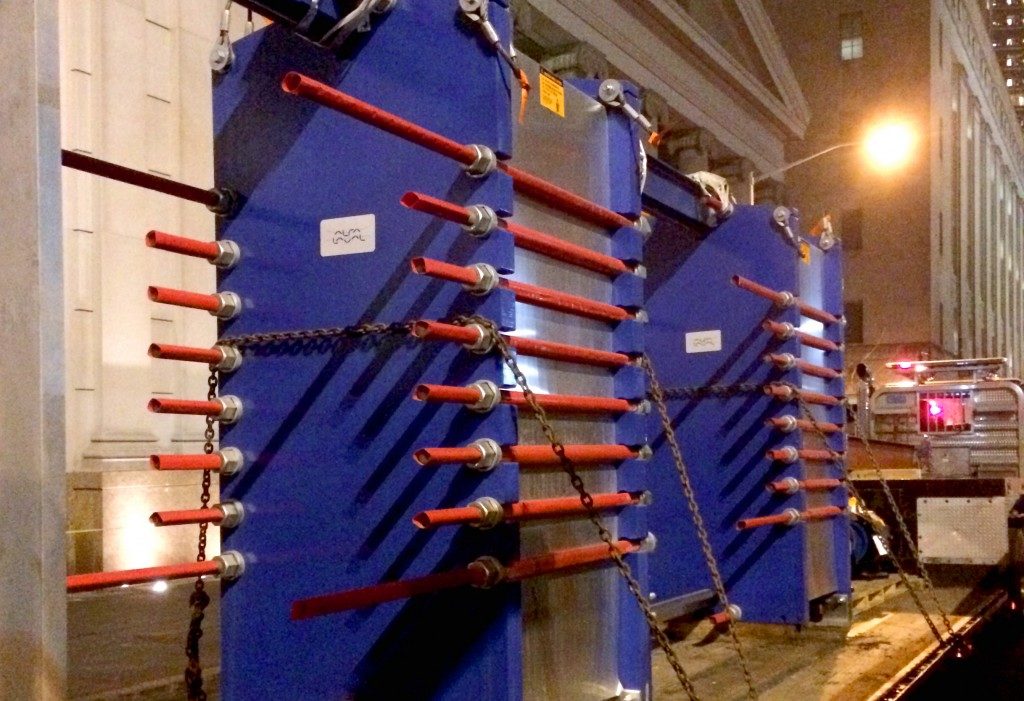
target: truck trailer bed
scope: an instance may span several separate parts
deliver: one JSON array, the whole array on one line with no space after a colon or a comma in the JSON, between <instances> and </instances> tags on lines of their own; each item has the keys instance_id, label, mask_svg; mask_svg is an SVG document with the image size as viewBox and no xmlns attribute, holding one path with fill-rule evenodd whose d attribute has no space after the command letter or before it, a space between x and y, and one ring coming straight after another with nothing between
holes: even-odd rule
<instances>
[{"instance_id":1,"label":"truck trailer bed","mask_svg":"<svg viewBox=\"0 0 1024 701\"><path fill-rule=\"evenodd\" d=\"M739 632L753 678L763 701L860 701L898 698L929 672L944 655L905 588L892 576L882 580L855 582L851 625L816 625L803 628L770 625L740 624ZM730 647L728 634L716 633L706 621L681 631L682 637L674 646L701 699L728 701L748 698L738 659ZM955 630L969 636L1000 606L1005 596L1000 591L981 588L972 582L938 587L935 595L950 614L950 622ZM687 699L662 654L655 650L653 662L654 700L671 701ZM944 628L933 601L922 591L922 597L940 630Z\"/></svg>"}]
</instances>

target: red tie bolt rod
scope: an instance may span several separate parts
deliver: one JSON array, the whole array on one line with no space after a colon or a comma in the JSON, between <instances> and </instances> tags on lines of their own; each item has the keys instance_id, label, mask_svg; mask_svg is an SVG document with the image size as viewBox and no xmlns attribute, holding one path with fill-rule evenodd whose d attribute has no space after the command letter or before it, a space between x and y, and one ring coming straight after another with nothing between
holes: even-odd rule
<instances>
[{"instance_id":1,"label":"red tie bolt rod","mask_svg":"<svg viewBox=\"0 0 1024 701\"><path fill-rule=\"evenodd\" d=\"M417 192L408 192L401 198L401 203L408 208L435 216L461 225L474 235L485 236L499 227L509 231L517 247L535 252L557 260L613 277L635 270L621 260L562 240L554 236L497 217L493 210L485 205L461 206Z\"/></svg>"},{"instance_id":2,"label":"red tie bolt rod","mask_svg":"<svg viewBox=\"0 0 1024 701\"><path fill-rule=\"evenodd\" d=\"M808 362L789 353L769 353L764 356L764 361L773 364L780 369L785 370L797 369L802 373L830 380L840 377L841 373L830 368Z\"/></svg>"},{"instance_id":3,"label":"red tie bolt rod","mask_svg":"<svg viewBox=\"0 0 1024 701\"><path fill-rule=\"evenodd\" d=\"M481 497L465 507L426 510L413 517L413 522L419 529L428 529L448 525L468 525L484 529L493 527L503 522L513 522L586 515L588 511L577 496L530 500L503 504L492 497ZM633 505L649 503L650 497L647 493L634 494L622 492L620 493L592 494L594 510L611 510Z\"/></svg>"},{"instance_id":4,"label":"red tie bolt rod","mask_svg":"<svg viewBox=\"0 0 1024 701\"><path fill-rule=\"evenodd\" d=\"M738 606L734 604L730 604L727 609L715 613L708 617L708 621L715 627L724 626L732 622L742 620L742 609Z\"/></svg>"},{"instance_id":5,"label":"red tie bolt rod","mask_svg":"<svg viewBox=\"0 0 1024 701\"><path fill-rule=\"evenodd\" d=\"M794 416L790 415L784 415L766 420L766 425L780 430L785 433L790 433L796 430L804 430L813 431L817 427L822 433L829 434L839 432L842 426L829 422L820 422L803 419L798 419Z\"/></svg>"},{"instance_id":6,"label":"red tie bolt rod","mask_svg":"<svg viewBox=\"0 0 1024 701\"><path fill-rule=\"evenodd\" d=\"M732 282L739 287L771 301L778 307L796 307L802 316L816 320L824 324L836 324L841 321L837 316L807 304L789 292L783 291L776 291L738 275L732 276Z\"/></svg>"},{"instance_id":7,"label":"red tie bolt rod","mask_svg":"<svg viewBox=\"0 0 1024 701\"><path fill-rule=\"evenodd\" d=\"M383 583L367 587L298 600L292 603L291 620L302 620L385 603L420 595L466 586L489 588L501 583L511 583L534 577L595 565L610 560L612 556L608 545L602 544L559 550L523 559L504 565L492 557L480 557L463 568L416 578ZM623 539L615 542L615 549L622 555L649 550L648 542L637 543Z\"/></svg>"},{"instance_id":8,"label":"red tie bolt rod","mask_svg":"<svg viewBox=\"0 0 1024 701\"><path fill-rule=\"evenodd\" d=\"M150 456L149 461L152 468L158 470L215 470L225 475L236 474L244 464L244 458L242 453L239 449L232 447L227 447L209 454L154 454Z\"/></svg>"},{"instance_id":9,"label":"red tie bolt rod","mask_svg":"<svg viewBox=\"0 0 1024 701\"><path fill-rule=\"evenodd\" d=\"M206 523L212 523L225 528L232 528L240 524L246 514L242 503L234 500L230 500L212 507L186 510L157 511L152 514L149 519L152 524L159 527Z\"/></svg>"},{"instance_id":10,"label":"red tie bolt rod","mask_svg":"<svg viewBox=\"0 0 1024 701\"><path fill-rule=\"evenodd\" d=\"M630 364L631 360L628 355L567 344L502 335L507 344L523 355L558 360L615 369ZM456 325L433 321L417 321L412 328L412 335L422 340L446 341L460 343L473 352L482 353L488 352L493 348L495 341L488 329L478 324Z\"/></svg>"},{"instance_id":11,"label":"red tie bolt rod","mask_svg":"<svg viewBox=\"0 0 1024 701\"><path fill-rule=\"evenodd\" d=\"M769 384L764 387L765 393L777 399L784 401L793 401L798 399L806 402L810 404L834 406L838 406L842 403L842 399L837 397L832 396L797 388L787 384L774 382Z\"/></svg>"},{"instance_id":12,"label":"red tie bolt rod","mask_svg":"<svg viewBox=\"0 0 1024 701\"><path fill-rule=\"evenodd\" d=\"M105 161L77 152L62 150L62 165L74 169L201 204L217 214L229 214L235 205L235 195L228 190L215 188L203 189Z\"/></svg>"},{"instance_id":13,"label":"red tie bolt rod","mask_svg":"<svg viewBox=\"0 0 1024 701\"><path fill-rule=\"evenodd\" d=\"M460 266L428 258L416 258L411 261L411 267L414 273L462 284L464 288L472 294L483 295L498 287L504 287L513 292L518 302L593 319L615 323L622 320L635 318L634 314L623 308L544 287L532 285L500 277L494 267L487 264L477 264L469 266Z\"/></svg>"},{"instance_id":14,"label":"red tie bolt rod","mask_svg":"<svg viewBox=\"0 0 1024 701\"><path fill-rule=\"evenodd\" d=\"M219 241L203 241L174 235L158 231L152 230L146 234L145 241L148 247L193 257L201 258L223 269L230 269L236 265L240 256L240 250L237 244L232 241L223 240Z\"/></svg>"},{"instance_id":15,"label":"red tie bolt rod","mask_svg":"<svg viewBox=\"0 0 1024 701\"><path fill-rule=\"evenodd\" d=\"M795 509L787 509L780 514L742 519L738 521L736 526L738 530L747 530L759 527L777 525L793 526L801 522L817 521L833 518L843 513L843 509L835 506L830 506L811 509L801 512Z\"/></svg>"},{"instance_id":16,"label":"red tie bolt rod","mask_svg":"<svg viewBox=\"0 0 1024 701\"><path fill-rule=\"evenodd\" d=\"M245 564L243 557L235 551L226 551L210 560L147 568L73 575L67 577L66 585L68 593L74 593L170 579L184 579L209 575L216 575L225 580L237 579L244 572Z\"/></svg>"},{"instance_id":17,"label":"red tie bolt rod","mask_svg":"<svg viewBox=\"0 0 1024 701\"><path fill-rule=\"evenodd\" d=\"M241 417L243 409L241 400L237 397L230 395L226 395L212 400L190 400L166 398L152 398L148 404L148 410L154 413L211 416L223 423L234 423Z\"/></svg>"},{"instance_id":18,"label":"red tie bolt rod","mask_svg":"<svg viewBox=\"0 0 1024 701\"><path fill-rule=\"evenodd\" d=\"M419 401L460 403L475 411L486 412L491 410L500 403L518 407L529 406L522 392L501 389L494 383L488 380L482 380L465 387L425 384L418 385L414 390L413 397ZM564 413L591 414L621 414L633 411L646 411L646 406L642 404L635 404L623 399L577 395L537 394L535 396L540 406L549 411Z\"/></svg>"},{"instance_id":19,"label":"red tie bolt rod","mask_svg":"<svg viewBox=\"0 0 1024 701\"><path fill-rule=\"evenodd\" d=\"M423 467L435 467L440 465L457 464L481 471L491 470L501 462L516 462L523 466L534 465L544 466L561 464L561 460L550 444L502 446L492 439L482 438L464 447L435 447L418 449L412 457ZM575 464L606 464L647 457L646 448L634 449L626 445L608 444L575 444L564 446L566 459Z\"/></svg>"},{"instance_id":20,"label":"red tie bolt rod","mask_svg":"<svg viewBox=\"0 0 1024 701\"><path fill-rule=\"evenodd\" d=\"M824 461L841 460L841 454L831 452L827 450L797 449L791 446L787 446L779 449L773 449L766 451L766 457L770 460L790 464L797 462L798 460L819 461Z\"/></svg>"},{"instance_id":21,"label":"red tie bolt rod","mask_svg":"<svg viewBox=\"0 0 1024 701\"><path fill-rule=\"evenodd\" d=\"M481 146L461 144L297 72L290 72L282 79L282 89L287 93L305 98L411 142L468 167L473 174L485 175L498 166L512 178L514 189L528 196L595 225L613 229L634 226L630 220L597 204L524 171L497 161L492 151Z\"/></svg>"},{"instance_id":22,"label":"red tie bolt rod","mask_svg":"<svg viewBox=\"0 0 1024 701\"><path fill-rule=\"evenodd\" d=\"M815 479L800 480L793 477L788 477L781 480L771 482L765 487L771 492L777 494L795 494L802 490L807 491L825 491L837 488L843 484L842 480L825 478Z\"/></svg>"},{"instance_id":23,"label":"red tie bolt rod","mask_svg":"<svg viewBox=\"0 0 1024 701\"><path fill-rule=\"evenodd\" d=\"M241 311L241 301L237 294L230 292L224 292L213 294L206 294L155 286L149 286L148 291L149 299L154 302L208 311L212 315L222 319L232 319Z\"/></svg>"},{"instance_id":24,"label":"red tie bolt rod","mask_svg":"<svg viewBox=\"0 0 1024 701\"><path fill-rule=\"evenodd\" d=\"M148 350L149 356L156 359L162 359L204 363L217 370L224 372L232 372L240 366L242 361L242 355L237 349L231 346L218 344L210 348L202 348L156 343L152 343Z\"/></svg>"},{"instance_id":25,"label":"red tie bolt rod","mask_svg":"<svg viewBox=\"0 0 1024 701\"><path fill-rule=\"evenodd\" d=\"M771 333L781 340L796 338L799 343L805 346L812 347L827 352L832 352L841 350L841 346L829 340L817 337L798 330L790 323L767 320L762 323L762 329Z\"/></svg>"}]
</instances>

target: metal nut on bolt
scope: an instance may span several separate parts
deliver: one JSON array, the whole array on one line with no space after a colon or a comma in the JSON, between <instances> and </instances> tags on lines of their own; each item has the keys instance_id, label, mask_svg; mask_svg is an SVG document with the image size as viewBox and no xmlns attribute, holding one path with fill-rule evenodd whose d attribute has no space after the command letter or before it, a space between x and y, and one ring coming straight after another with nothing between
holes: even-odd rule
<instances>
[{"instance_id":1,"label":"metal nut on bolt","mask_svg":"<svg viewBox=\"0 0 1024 701\"><path fill-rule=\"evenodd\" d=\"M623 89L620 81L613 79L605 79L599 87L598 96L600 101L604 104L610 106L617 106L621 104L623 99Z\"/></svg>"},{"instance_id":2,"label":"metal nut on bolt","mask_svg":"<svg viewBox=\"0 0 1024 701\"><path fill-rule=\"evenodd\" d=\"M219 526L226 528L233 528L240 524L245 515L245 510L241 502L236 500L229 500L219 504L217 508L221 511L223 515Z\"/></svg>"},{"instance_id":3,"label":"metal nut on bolt","mask_svg":"<svg viewBox=\"0 0 1024 701\"><path fill-rule=\"evenodd\" d=\"M222 357L219 362L211 364L211 369L223 372L232 372L238 369L242 363L242 353L236 348L230 345L218 344L215 346L221 353Z\"/></svg>"},{"instance_id":4,"label":"metal nut on bolt","mask_svg":"<svg viewBox=\"0 0 1024 701\"><path fill-rule=\"evenodd\" d=\"M469 387L478 391L480 395L480 399L472 404L467 405L467 408L473 411L484 413L491 411L500 403L501 397L500 389L497 384L489 380L480 380L469 385Z\"/></svg>"},{"instance_id":5,"label":"metal nut on bolt","mask_svg":"<svg viewBox=\"0 0 1024 701\"><path fill-rule=\"evenodd\" d=\"M800 512L794 508L788 508L783 511L783 513L788 519L785 525L791 526L799 523L802 519Z\"/></svg>"},{"instance_id":6,"label":"metal nut on bolt","mask_svg":"<svg viewBox=\"0 0 1024 701\"><path fill-rule=\"evenodd\" d=\"M796 417L789 415L785 415L777 418L783 423L777 427L782 433L791 433L797 429L798 425Z\"/></svg>"},{"instance_id":7,"label":"metal nut on bolt","mask_svg":"<svg viewBox=\"0 0 1024 701\"><path fill-rule=\"evenodd\" d=\"M485 263L478 263L471 266L477 275L477 283L470 285L463 285L463 288L472 294L480 296L486 295L492 291L498 286L500 279L497 271L492 265Z\"/></svg>"},{"instance_id":8,"label":"metal nut on bolt","mask_svg":"<svg viewBox=\"0 0 1024 701\"><path fill-rule=\"evenodd\" d=\"M796 364L796 359L794 355L790 353L783 353L774 358L770 355L766 355L764 358L765 362L769 362L774 364L779 368L785 370L789 370L794 368Z\"/></svg>"},{"instance_id":9,"label":"metal nut on bolt","mask_svg":"<svg viewBox=\"0 0 1024 701\"><path fill-rule=\"evenodd\" d=\"M649 460L653 456L653 452L649 445L644 444L640 447L637 452L637 460Z\"/></svg>"},{"instance_id":10,"label":"metal nut on bolt","mask_svg":"<svg viewBox=\"0 0 1024 701\"><path fill-rule=\"evenodd\" d=\"M245 560L241 553L230 550L224 552L212 559L219 565L219 573L222 580L234 580L240 577L245 571Z\"/></svg>"},{"instance_id":11,"label":"metal nut on bolt","mask_svg":"<svg viewBox=\"0 0 1024 701\"><path fill-rule=\"evenodd\" d=\"M640 544L639 553L649 553L654 551L657 546L657 538L652 532L648 532Z\"/></svg>"},{"instance_id":12,"label":"metal nut on bolt","mask_svg":"<svg viewBox=\"0 0 1024 701\"><path fill-rule=\"evenodd\" d=\"M479 510L481 515L481 521L471 524L475 527L481 529L490 529L500 524L504 519L504 509L501 503L497 499L487 496L479 498L471 503L471 506Z\"/></svg>"},{"instance_id":13,"label":"metal nut on bolt","mask_svg":"<svg viewBox=\"0 0 1024 701\"><path fill-rule=\"evenodd\" d=\"M206 206L210 211L218 215L227 216L231 215L236 208L238 201L238 196L233 190L226 188L212 188L210 191L218 197L218 201L212 205Z\"/></svg>"},{"instance_id":14,"label":"metal nut on bolt","mask_svg":"<svg viewBox=\"0 0 1024 701\"><path fill-rule=\"evenodd\" d=\"M494 209L486 205L478 204L467 207L467 215L468 221L463 227L467 232L474 236L481 237L485 237L498 228L498 216Z\"/></svg>"},{"instance_id":15,"label":"metal nut on bolt","mask_svg":"<svg viewBox=\"0 0 1024 701\"><path fill-rule=\"evenodd\" d=\"M479 460L465 464L468 468L479 471L484 472L490 471L500 463L503 456L501 445L494 440L489 438L483 438L472 442L470 446L475 448L480 451L481 456Z\"/></svg>"},{"instance_id":16,"label":"metal nut on bolt","mask_svg":"<svg viewBox=\"0 0 1024 701\"><path fill-rule=\"evenodd\" d=\"M495 558L491 556L483 556L476 559L467 566L471 569L478 569L483 571L485 575L484 581L481 584L473 585L479 588L490 588L500 583L505 579L506 573L505 567Z\"/></svg>"},{"instance_id":17,"label":"metal nut on bolt","mask_svg":"<svg viewBox=\"0 0 1024 701\"><path fill-rule=\"evenodd\" d=\"M216 310L210 312L212 315L225 320L233 318L240 313L242 306L241 298L235 292L222 292L215 295L218 300L218 306Z\"/></svg>"},{"instance_id":18,"label":"metal nut on bolt","mask_svg":"<svg viewBox=\"0 0 1024 701\"><path fill-rule=\"evenodd\" d=\"M232 424L238 421L241 417L243 413L243 405L241 400L237 396L231 395L227 395L215 399L221 408L216 418L222 423L227 424Z\"/></svg>"},{"instance_id":19,"label":"metal nut on bolt","mask_svg":"<svg viewBox=\"0 0 1024 701\"><path fill-rule=\"evenodd\" d=\"M490 329L478 324L469 324L464 328L476 330L478 334L478 340L472 343L463 344L466 349L477 354L485 354L490 352L494 347L496 340L493 333Z\"/></svg>"},{"instance_id":20,"label":"metal nut on bolt","mask_svg":"<svg viewBox=\"0 0 1024 701\"><path fill-rule=\"evenodd\" d=\"M219 452L221 462L220 475L231 475L236 473L241 470L244 465L244 457L242 452L238 448L232 447L224 447Z\"/></svg>"},{"instance_id":21,"label":"metal nut on bolt","mask_svg":"<svg viewBox=\"0 0 1024 701\"><path fill-rule=\"evenodd\" d=\"M775 459L778 461L787 464L795 463L799 458L798 450L792 446L784 446L777 451L781 455Z\"/></svg>"},{"instance_id":22,"label":"metal nut on bolt","mask_svg":"<svg viewBox=\"0 0 1024 701\"><path fill-rule=\"evenodd\" d=\"M798 480L794 477L787 477L779 481L779 482L782 487L781 493L791 495L800 491L800 485Z\"/></svg>"},{"instance_id":23,"label":"metal nut on bolt","mask_svg":"<svg viewBox=\"0 0 1024 701\"><path fill-rule=\"evenodd\" d=\"M497 169L498 160L494 151L487 146L476 144L469 145L475 152L475 160L464 168L465 172L472 177L480 178L488 175Z\"/></svg>"},{"instance_id":24,"label":"metal nut on bolt","mask_svg":"<svg viewBox=\"0 0 1024 701\"><path fill-rule=\"evenodd\" d=\"M791 292L785 291L781 291L779 294L779 298L776 302L776 306L783 308L793 307L796 303L796 297Z\"/></svg>"},{"instance_id":25,"label":"metal nut on bolt","mask_svg":"<svg viewBox=\"0 0 1024 701\"><path fill-rule=\"evenodd\" d=\"M210 262L222 269L230 269L234 267L240 258L240 248L236 242L228 240L215 241L219 253Z\"/></svg>"}]
</instances>

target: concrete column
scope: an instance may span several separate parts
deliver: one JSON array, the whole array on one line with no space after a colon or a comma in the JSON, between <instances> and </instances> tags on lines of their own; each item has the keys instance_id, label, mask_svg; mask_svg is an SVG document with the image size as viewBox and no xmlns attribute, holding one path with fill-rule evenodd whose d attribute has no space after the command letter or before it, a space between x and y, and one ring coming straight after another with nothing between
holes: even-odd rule
<instances>
[{"instance_id":1,"label":"concrete column","mask_svg":"<svg viewBox=\"0 0 1024 701\"><path fill-rule=\"evenodd\" d=\"M674 130L664 139L661 145L661 153L664 159L681 172L686 174L711 170L710 160L715 141L710 131L700 128Z\"/></svg>"},{"instance_id":2,"label":"concrete column","mask_svg":"<svg viewBox=\"0 0 1024 701\"><path fill-rule=\"evenodd\" d=\"M63 263L62 259L58 20L58 0L24 0L0 3L0 63L4 68L4 80L0 84L0 173L0 219L5 227L0 242L0 377L4 397L0 407L0 507L5 531L0 551L0 699L61 699L64 694L66 669L66 628L64 542L65 409Z\"/></svg>"}]
</instances>

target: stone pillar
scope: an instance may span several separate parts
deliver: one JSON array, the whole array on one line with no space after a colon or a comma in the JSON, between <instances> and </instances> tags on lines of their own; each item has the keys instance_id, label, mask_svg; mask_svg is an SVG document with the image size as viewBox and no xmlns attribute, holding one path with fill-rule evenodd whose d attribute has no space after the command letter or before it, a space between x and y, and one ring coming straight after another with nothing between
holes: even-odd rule
<instances>
[{"instance_id":1,"label":"stone pillar","mask_svg":"<svg viewBox=\"0 0 1024 701\"><path fill-rule=\"evenodd\" d=\"M580 42L554 49L543 58L540 62L545 69L565 79L601 79L609 77L610 68L607 59L599 52L588 44Z\"/></svg>"},{"instance_id":2,"label":"stone pillar","mask_svg":"<svg viewBox=\"0 0 1024 701\"><path fill-rule=\"evenodd\" d=\"M681 172L686 174L711 170L710 160L713 147L715 141L713 135L707 130L700 128L674 131L663 139L660 151L664 160Z\"/></svg>"},{"instance_id":3,"label":"stone pillar","mask_svg":"<svg viewBox=\"0 0 1024 701\"><path fill-rule=\"evenodd\" d=\"M0 146L0 213L5 232L0 238L0 341L0 384L3 388L0 416L3 449L0 453L0 507L5 531L0 550L0 699L61 699L64 695L66 670L66 625L64 543L65 400L63 267L61 205L58 0L22 0L0 3L0 63L4 68L4 79L0 85L0 113L3 117Z\"/></svg>"}]
</instances>

